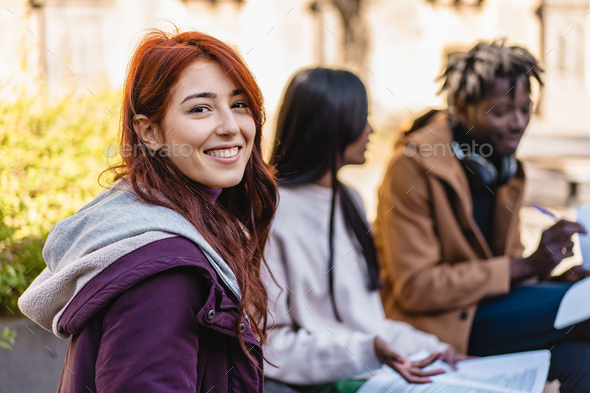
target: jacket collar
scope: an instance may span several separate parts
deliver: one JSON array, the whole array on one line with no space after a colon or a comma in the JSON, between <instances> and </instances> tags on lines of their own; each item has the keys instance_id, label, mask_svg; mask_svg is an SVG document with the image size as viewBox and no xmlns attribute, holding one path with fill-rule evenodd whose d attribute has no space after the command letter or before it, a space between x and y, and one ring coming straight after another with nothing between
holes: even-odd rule
<instances>
[{"instance_id":1,"label":"jacket collar","mask_svg":"<svg viewBox=\"0 0 590 393\"><path fill-rule=\"evenodd\" d=\"M416 153L413 157L416 163L430 175L440 178L457 190L465 206L471 206L470 198L466 198L469 194L469 184L459 161L455 156L452 150L453 134L449 124L449 116L446 112L431 110L416 120L410 130L403 133L403 137L397 142L402 147L409 146L403 153L410 156L411 150L415 145Z\"/></svg>"},{"instance_id":2,"label":"jacket collar","mask_svg":"<svg viewBox=\"0 0 590 393\"><path fill-rule=\"evenodd\" d=\"M186 238L172 237L150 243L121 257L98 274L83 287L66 308L57 324L57 330L65 336L79 334L89 321L116 297L142 280L166 270L182 266L195 268L196 274L202 275L210 285L204 304L196 316L201 324L236 337L236 326L238 306L238 298L232 299L233 293L227 291L215 271L198 246ZM242 335L243 340L252 345L261 346L250 329L246 329ZM205 316L210 310L215 310L219 315L211 320Z\"/></svg>"}]
</instances>

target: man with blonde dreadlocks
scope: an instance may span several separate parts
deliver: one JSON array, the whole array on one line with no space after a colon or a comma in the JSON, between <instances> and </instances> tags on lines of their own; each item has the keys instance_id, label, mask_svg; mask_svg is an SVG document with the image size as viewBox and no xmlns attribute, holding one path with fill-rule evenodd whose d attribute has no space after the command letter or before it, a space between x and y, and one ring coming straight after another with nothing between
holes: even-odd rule
<instances>
[{"instance_id":1,"label":"man with blonde dreadlocks","mask_svg":"<svg viewBox=\"0 0 590 393\"><path fill-rule=\"evenodd\" d=\"M443 341L470 355L481 356L540 349L552 350L549 380L560 379L562 392L590 392L590 324L586 322L558 331L552 327L560 301L572 282L587 276L579 266L559 277L551 277L551 272L562 259L573 255L572 234L587 232L580 224L563 220L543 232L538 249L524 258L519 229L519 212L522 204L525 176L521 163L514 156L531 116L531 78L542 85L540 64L526 49L496 41L491 43L480 42L468 52L457 54L449 63L442 75L442 90L448 97L448 110L433 110L416 119L410 129L402 132L380 189L375 229L376 243L382 267L384 308L389 318L407 322L421 330L436 334Z\"/></svg>"}]
</instances>

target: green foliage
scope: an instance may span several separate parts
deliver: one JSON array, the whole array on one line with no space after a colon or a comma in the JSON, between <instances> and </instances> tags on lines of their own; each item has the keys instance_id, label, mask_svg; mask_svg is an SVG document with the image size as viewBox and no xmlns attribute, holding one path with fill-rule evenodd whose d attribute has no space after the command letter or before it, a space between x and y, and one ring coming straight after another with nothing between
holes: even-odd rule
<instances>
[{"instance_id":1,"label":"green foliage","mask_svg":"<svg viewBox=\"0 0 590 393\"><path fill-rule=\"evenodd\" d=\"M42 249L50 229L58 221L73 214L102 190L97 177L109 166L102 150L116 138L118 118L114 113L119 101L117 94L106 90L102 92L71 94L59 99L25 93L25 88L15 90L8 99L0 102L0 315L18 314L17 299L46 266L42 256Z\"/></svg>"},{"instance_id":2,"label":"green foliage","mask_svg":"<svg viewBox=\"0 0 590 393\"><path fill-rule=\"evenodd\" d=\"M15 329L10 329L6 326L1 333L0 338L0 348L9 349L7 350L12 350L12 346L15 344L15 340L16 336L17 333Z\"/></svg>"}]
</instances>

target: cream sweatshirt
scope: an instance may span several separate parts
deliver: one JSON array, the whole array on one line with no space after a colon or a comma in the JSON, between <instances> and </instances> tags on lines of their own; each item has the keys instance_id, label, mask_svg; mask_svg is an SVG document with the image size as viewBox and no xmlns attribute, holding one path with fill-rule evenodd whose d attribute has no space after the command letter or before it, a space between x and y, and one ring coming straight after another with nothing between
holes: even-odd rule
<instances>
[{"instance_id":1,"label":"cream sweatshirt","mask_svg":"<svg viewBox=\"0 0 590 393\"><path fill-rule=\"evenodd\" d=\"M366 264L353 235L346 229L338 201L336 205L334 239L334 290L336 303L342 322L335 320L330 298L328 268L329 246L328 239L332 189L309 183L308 185L280 189L280 201L272 227L265 255L267 263L275 278L276 285L266 270L262 272L269 294L269 343L265 349L265 358L279 368L265 363L264 372L267 377L287 383L303 385L316 384L354 378L367 378L380 369L381 365L374 352L374 340L377 335L389 342L398 353L408 356L422 350L432 352L448 347L434 336L417 330L407 324L386 319L378 291L369 291ZM349 187L349 192L361 214L366 214L359 193Z\"/></svg>"}]
</instances>

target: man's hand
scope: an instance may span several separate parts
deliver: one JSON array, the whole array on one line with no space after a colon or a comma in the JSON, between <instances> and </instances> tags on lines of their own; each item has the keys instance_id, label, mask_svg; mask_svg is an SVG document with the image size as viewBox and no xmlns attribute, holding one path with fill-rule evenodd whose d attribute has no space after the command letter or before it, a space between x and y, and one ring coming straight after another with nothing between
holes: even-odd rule
<instances>
[{"instance_id":1,"label":"man's hand","mask_svg":"<svg viewBox=\"0 0 590 393\"><path fill-rule=\"evenodd\" d=\"M374 339L375 352L379 360L393 369L405 379L408 383L420 383L420 384L432 382L432 380L428 377L444 373L444 369L440 369L429 371L424 371L423 368L431 364L442 356L443 352L434 352L427 357L427 358L420 361L411 361L394 351L392 347L384 340L378 337Z\"/></svg>"},{"instance_id":2,"label":"man's hand","mask_svg":"<svg viewBox=\"0 0 590 393\"><path fill-rule=\"evenodd\" d=\"M549 281L568 283L574 283L583 279L590 276L590 271L586 271L580 266L574 266L560 275L551 277Z\"/></svg>"},{"instance_id":3,"label":"man's hand","mask_svg":"<svg viewBox=\"0 0 590 393\"><path fill-rule=\"evenodd\" d=\"M549 278L552 270L560 263L562 259L573 256L573 244L571 237L576 233L587 233L585 228L580 224L564 220L562 220L557 223L543 232L540 243L536 251L532 255L527 258L515 259L511 261L511 277L513 282L521 281L534 276L539 276L541 280L545 280Z\"/></svg>"}]
</instances>

